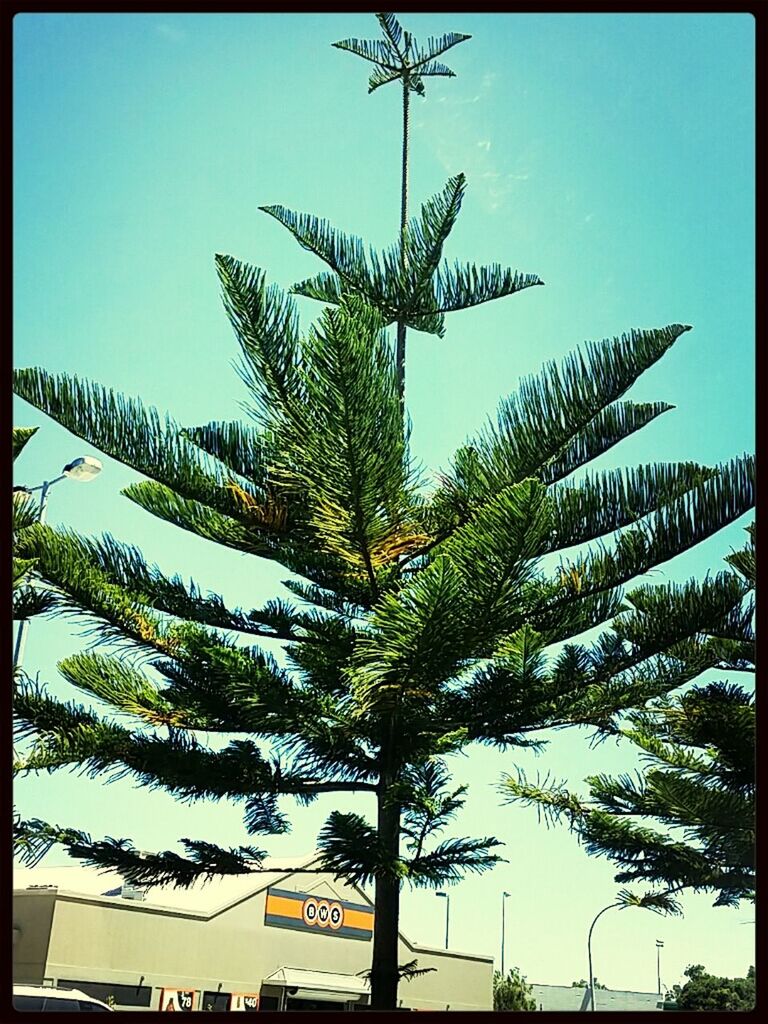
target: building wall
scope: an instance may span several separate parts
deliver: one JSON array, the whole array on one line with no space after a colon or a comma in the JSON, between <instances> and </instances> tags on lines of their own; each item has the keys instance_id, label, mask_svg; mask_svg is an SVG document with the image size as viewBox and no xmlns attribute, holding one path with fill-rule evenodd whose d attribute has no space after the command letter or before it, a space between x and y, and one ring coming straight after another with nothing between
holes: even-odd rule
<instances>
[{"instance_id":1,"label":"building wall","mask_svg":"<svg viewBox=\"0 0 768 1024\"><path fill-rule=\"evenodd\" d=\"M41 984L44 976L55 903L55 893L27 891L14 896L13 920L14 933L12 958L14 981L20 984Z\"/></svg>"},{"instance_id":2,"label":"building wall","mask_svg":"<svg viewBox=\"0 0 768 1024\"><path fill-rule=\"evenodd\" d=\"M253 894L214 916L155 907L150 903L60 892L56 895L44 976L54 980L106 982L122 985L154 987L152 1009L157 1005L160 987L192 988L200 991L259 992L262 980L283 967L356 975L371 968L371 942L335 936L327 930L302 931L264 926L266 891ZM399 963L418 959L419 968L434 967L436 971L400 985L402 1004L420 1009L490 1009L492 1000L492 958L413 946L400 938ZM16 895L16 905L25 935L29 929L38 939L27 939L24 981L42 980L41 962L45 919L37 909L34 926L25 907L39 906L25 893ZM358 888L316 876L294 875L280 881L279 887L358 903L367 902ZM48 918L50 922L54 898L48 895Z\"/></svg>"}]
</instances>

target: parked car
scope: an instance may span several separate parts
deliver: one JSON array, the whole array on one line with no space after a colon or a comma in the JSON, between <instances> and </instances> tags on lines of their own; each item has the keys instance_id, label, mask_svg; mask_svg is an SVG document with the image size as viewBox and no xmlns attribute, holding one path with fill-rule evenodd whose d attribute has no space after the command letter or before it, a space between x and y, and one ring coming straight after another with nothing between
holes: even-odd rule
<instances>
[{"instance_id":1,"label":"parked car","mask_svg":"<svg viewBox=\"0 0 768 1024\"><path fill-rule=\"evenodd\" d=\"M77 989L14 985L13 990L13 1005L15 1010L23 1012L113 1012L111 1007Z\"/></svg>"}]
</instances>

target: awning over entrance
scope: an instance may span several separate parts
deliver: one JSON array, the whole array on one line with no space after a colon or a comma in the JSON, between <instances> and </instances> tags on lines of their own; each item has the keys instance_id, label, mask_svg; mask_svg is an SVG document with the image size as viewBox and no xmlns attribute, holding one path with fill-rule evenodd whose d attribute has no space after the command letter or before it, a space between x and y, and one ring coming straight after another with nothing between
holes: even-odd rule
<instances>
[{"instance_id":1,"label":"awning over entrance","mask_svg":"<svg viewBox=\"0 0 768 1024\"><path fill-rule=\"evenodd\" d=\"M289 990L296 989L298 996L320 1000L345 1001L361 998L370 994L370 985L366 980L358 976L319 971L314 971L296 968L281 967L271 975L263 979L263 984L279 986Z\"/></svg>"}]
</instances>

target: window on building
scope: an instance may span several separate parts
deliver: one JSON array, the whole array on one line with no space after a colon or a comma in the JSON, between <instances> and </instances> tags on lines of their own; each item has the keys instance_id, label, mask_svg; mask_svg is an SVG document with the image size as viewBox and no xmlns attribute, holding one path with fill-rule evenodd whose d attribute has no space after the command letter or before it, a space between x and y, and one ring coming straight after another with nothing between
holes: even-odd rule
<instances>
[{"instance_id":1,"label":"window on building","mask_svg":"<svg viewBox=\"0 0 768 1024\"><path fill-rule=\"evenodd\" d=\"M309 1010L342 1011L345 1010L345 1004L341 1002L288 997L286 1010L300 1010L304 1011Z\"/></svg>"},{"instance_id":2,"label":"window on building","mask_svg":"<svg viewBox=\"0 0 768 1024\"><path fill-rule=\"evenodd\" d=\"M73 980L60 980L59 985L63 988L75 988L90 996L106 1003L109 996L113 996L116 1004L122 1006L150 1007L153 989L149 986L140 986Z\"/></svg>"},{"instance_id":3,"label":"window on building","mask_svg":"<svg viewBox=\"0 0 768 1024\"><path fill-rule=\"evenodd\" d=\"M229 1010L230 993L218 991L217 992L209 991L204 991L200 1005L201 1010L225 1011Z\"/></svg>"},{"instance_id":4,"label":"window on building","mask_svg":"<svg viewBox=\"0 0 768 1024\"><path fill-rule=\"evenodd\" d=\"M272 995L262 995L260 998L259 1007L260 1011L277 1011L279 1008L279 997Z\"/></svg>"}]
</instances>

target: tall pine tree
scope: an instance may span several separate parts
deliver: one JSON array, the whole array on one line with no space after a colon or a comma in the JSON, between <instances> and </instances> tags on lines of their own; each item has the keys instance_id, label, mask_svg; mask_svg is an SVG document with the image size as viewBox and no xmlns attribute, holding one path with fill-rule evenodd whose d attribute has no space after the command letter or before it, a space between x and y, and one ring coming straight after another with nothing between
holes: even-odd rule
<instances>
[{"instance_id":1,"label":"tall pine tree","mask_svg":"<svg viewBox=\"0 0 768 1024\"><path fill-rule=\"evenodd\" d=\"M446 265L441 254L460 209L465 183L460 174L421 209L391 248L379 254L320 220L275 206L267 209L330 269L293 289L326 303L318 321L302 332L294 301L257 269L227 255L216 256L224 303L237 338L252 422L186 427L94 383L29 368L15 372L16 393L101 450L148 477L122 492L145 510L198 536L284 566L293 600L276 599L257 609L228 608L221 598L147 564L139 551L107 536L97 540L38 526L26 533L24 552L72 609L97 618L103 637L124 645L119 655L85 651L61 662L63 677L122 716L120 721L76 703L58 701L27 679L15 694L19 733L31 742L17 772L81 767L93 776L127 775L186 799L239 800L249 835L275 835L289 828L281 797L307 802L322 793L361 791L377 803L375 824L356 813L331 812L318 838L319 869L376 885L371 1003L379 1009L396 1006L399 896L403 883L438 887L497 861L494 837L438 839L463 802L463 786L452 790L442 759L473 744L532 745L537 730L573 724L615 729L616 716L691 679L720 656L700 638L732 613L732 594L715 587L688 622L674 618L628 637L611 628L589 648L546 649L618 617L624 584L718 531L753 506L753 461L748 455L711 469L690 463L646 465L567 478L672 406L625 401L624 394L689 328L673 325L584 345L558 365L549 363L500 405L497 417L460 450L435 486L424 487L410 453L397 327L394 353L385 329L392 324L442 334L445 314L540 284L538 278L494 266ZM32 820L17 823L18 848L32 861L57 841L86 862L118 868L129 881L190 883L202 876L258 870L265 852L251 845L226 850L206 839L184 839L186 853L141 854L129 840L94 840L80 830ZM283 668L254 643L259 637L283 640L288 664ZM390 15L379 16L393 46L405 38ZM203 731L234 737L222 750L201 742ZM417 72L392 64L407 92ZM384 50L376 49L378 74L387 72ZM412 56L436 55L409 42Z\"/></svg>"}]
</instances>

